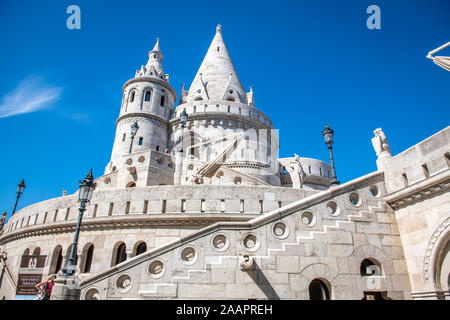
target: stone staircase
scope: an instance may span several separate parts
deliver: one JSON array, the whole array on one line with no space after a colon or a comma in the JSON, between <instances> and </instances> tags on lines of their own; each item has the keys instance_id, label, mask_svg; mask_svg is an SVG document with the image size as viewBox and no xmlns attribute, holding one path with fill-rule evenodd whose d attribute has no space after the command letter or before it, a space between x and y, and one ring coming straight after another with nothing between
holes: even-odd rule
<instances>
[{"instance_id":1,"label":"stone staircase","mask_svg":"<svg viewBox=\"0 0 450 320\"><path fill-rule=\"evenodd\" d=\"M252 255L252 257L261 261L265 259L269 259L281 253L288 253L289 248L297 246L303 242L308 241L314 241L323 236L327 237L328 231L345 229L356 221L360 221L367 222L374 221L375 212L384 212L386 205L381 199L378 200L372 200L376 205L368 204L368 210L362 210L355 214L347 215L341 219L325 220L323 222L321 230L308 230L300 231L296 236L296 241L292 242L281 242L279 248L267 248L267 255ZM242 256L234 255L216 255L214 256L204 256L203 269L175 270L181 274L174 275L169 283L162 283L152 284L149 289L139 291L140 297L163 297L168 296L176 297L177 284L186 282L193 283L209 283L209 279L211 270L216 268L220 269L226 262L233 263L235 267ZM283 207L278 210L283 210ZM326 199L322 201L330 200Z\"/></svg>"}]
</instances>

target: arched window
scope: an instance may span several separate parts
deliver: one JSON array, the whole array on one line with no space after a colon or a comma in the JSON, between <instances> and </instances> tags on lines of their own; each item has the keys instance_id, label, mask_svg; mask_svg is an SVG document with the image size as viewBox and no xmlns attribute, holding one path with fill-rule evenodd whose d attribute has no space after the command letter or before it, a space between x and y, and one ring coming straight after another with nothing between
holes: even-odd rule
<instances>
[{"instance_id":1,"label":"arched window","mask_svg":"<svg viewBox=\"0 0 450 320\"><path fill-rule=\"evenodd\" d=\"M41 251L42 250L38 247L34 249L33 254L34 255L40 255Z\"/></svg>"},{"instance_id":2,"label":"arched window","mask_svg":"<svg viewBox=\"0 0 450 320\"><path fill-rule=\"evenodd\" d=\"M129 188L136 187L136 183L134 182L129 182L126 186L126 188Z\"/></svg>"},{"instance_id":3,"label":"arched window","mask_svg":"<svg viewBox=\"0 0 450 320\"><path fill-rule=\"evenodd\" d=\"M68 248L68 249L65 256L66 262L67 263L69 261L73 245L72 243ZM75 258L74 265L77 265L78 260L78 256L76 252L75 253Z\"/></svg>"},{"instance_id":4,"label":"arched window","mask_svg":"<svg viewBox=\"0 0 450 320\"><path fill-rule=\"evenodd\" d=\"M30 249L28 248L24 250L23 255L29 255L30 253Z\"/></svg>"},{"instance_id":5,"label":"arched window","mask_svg":"<svg viewBox=\"0 0 450 320\"><path fill-rule=\"evenodd\" d=\"M84 249L83 255L85 258L84 265L82 271L82 273L89 273L91 268L93 258L94 246L93 244L87 244Z\"/></svg>"},{"instance_id":6,"label":"arched window","mask_svg":"<svg viewBox=\"0 0 450 320\"><path fill-rule=\"evenodd\" d=\"M145 96L144 100L146 101L150 101L151 96L151 92L149 91L148 90L145 94Z\"/></svg>"},{"instance_id":7,"label":"arched window","mask_svg":"<svg viewBox=\"0 0 450 320\"><path fill-rule=\"evenodd\" d=\"M165 96L163 95L161 95L160 106L165 106Z\"/></svg>"},{"instance_id":8,"label":"arched window","mask_svg":"<svg viewBox=\"0 0 450 320\"><path fill-rule=\"evenodd\" d=\"M54 248L51 262L49 272L51 274L55 274L59 272L61 270L63 261L62 248L62 247L63 246L59 245Z\"/></svg>"},{"instance_id":9,"label":"arched window","mask_svg":"<svg viewBox=\"0 0 450 320\"><path fill-rule=\"evenodd\" d=\"M135 98L135 91L132 91L130 95L130 97L129 102L133 102Z\"/></svg>"},{"instance_id":10,"label":"arched window","mask_svg":"<svg viewBox=\"0 0 450 320\"><path fill-rule=\"evenodd\" d=\"M381 266L379 262L374 259L370 258L371 259L367 258L361 262L360 267L360 272L361 276L364 276L381 275Z\"/></svg>"},{"instance_id":11,"label":"arched window","mask_svg":"<svg viewBox=\"0 0 450 320\"><path fill-rule=\"evenodd\" d=\"M115 249L113 255L113 262L112 266L116 265L122 262L126 261L127 256L126 255L126 244L122 242L117 244L116 243Z\"/></svg>"},{"instance_id":12,"label":"arched window","mask_svg":"<svg viewBox=\"0 0 450 320\"><path fill-rule=\"evenodd\" d=\"M322 280L318 279L314 279L310 284L309 287L309 292L310 300L328 300L330 299L329 290L327 286Z\"/></svg>"},{"instance_id":13,"label":"arched window","mask_svg":"<svg viewBox=\"0 0 450 320\"><path fill-rule=\"evenodd\" d=\"M136 247L135 245L135 256L145 253L147 251L147 247L146 243L142 241L143 242L138 242Z\"/></svg>"}]
</instances>

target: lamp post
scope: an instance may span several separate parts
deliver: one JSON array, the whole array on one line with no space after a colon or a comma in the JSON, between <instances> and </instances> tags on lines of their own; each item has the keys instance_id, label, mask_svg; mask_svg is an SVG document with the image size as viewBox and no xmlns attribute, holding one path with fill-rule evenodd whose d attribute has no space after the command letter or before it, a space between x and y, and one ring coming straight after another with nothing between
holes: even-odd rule
<instances>
[{"instance_id":1,"label":"lamp post","mask_svg":"<svg viewBox=\"0 0 450 320\"><path fill-rule=\"evenodd\" d=\"M17 186L17 196L14 208L12 214L13 215L15 213L18 202L18 201L26 186L23 178L22 180Z\"/></svg>"},{"instance_id":2,"label":"lamp post","mask_svg":"<svg viewBox=\"0 0 450 320\"><path fill-rule=\"evenodd\" d=\"M334 143L333 138L334 131L326 124L326 126L322 133L322 135L324 138L325 142L328 146L329 153L330 155L330 159L332 170L332 175L330 183L330 185L337 185L340 183L337 179L335 169L334 161L332 151L332 144Z\"/></svg>"},{"instance_id":3,"label":"lamp post","mask_svg":"<svg viewBox=\"0 0 450 320\"><path fill-rule=\"evenodd\" d=\"M131 126L131 140L130 144L129 153L131 153L132 149L133 141L137 131L139 128L138 123L137 125L137 121L135 121Z\"/></svg>"},{"instance_id":4,"label":"lamp post","mask_svg":"<svg viewBox=\"0 0 450 320\"><path fill-rule=\"evenodd\" d=\"M184 128L187 121L187 116L186 109L184 108L180 115L180 121L182 130L180 143L181 145L180 149L179 150L180 153L183 153L183 144Z\"/></svg>"},{"instance_id":5,"label":"lamp post","mask_svg":"<svg viewBox=\"0 0 450 320\"><path fill-rule=\"evenodd\" d=\"M83 181L79 181L79 193L78 198L79 206L78 210L79 210L78 224L77 225L71 250L70 257L68 263L62 270L63 275L68 276L72 275L76 270L71 266L75 266L75 260L77 248L79 234L81 226L83 214L86 210L86 205L90 202L94 190L97 184L93 182L92 168L89 172Z\"/></svg>"}]
</instances>

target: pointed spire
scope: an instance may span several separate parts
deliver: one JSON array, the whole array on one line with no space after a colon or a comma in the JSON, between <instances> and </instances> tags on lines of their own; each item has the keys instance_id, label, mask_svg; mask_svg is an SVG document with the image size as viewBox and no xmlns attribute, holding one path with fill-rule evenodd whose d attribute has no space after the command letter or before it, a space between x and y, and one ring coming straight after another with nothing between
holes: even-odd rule
<instances>
[{"instance_id":1,"label":"pointed spire","mask_svg":"<svg viewBox=\"0 0 450 320\"><path fill-rule=\"evenodd\" d=\"M154 47L151 52L157 52L161 53L159 42L160 40L161 39L157 38L157 41Z\"/></svg>"},{"instance_id":2,"label":"pointed spire","mask_svg":"<svg viewBox=\"0 0 450 320\"><path fill-rule=\"evenodd\" d=\"M141 67L141 70L137 70L135 77L146 76L153 76L161 79L168 82L168 75L165 75L163 70L162 63L163 56L160 49L159 38L157 38L156 43L153 48L148 54L149 58L147 64Z\"/></svg>"},{"instance_id":3,"label":"pointed spire","mask_svg":"<svg viewBox=\"0 0 450 320\"><path fill-rule=\"evenodd\" d=\"M209 100L223 100L225 90L232 90L236 97L235 101L247 104L247 96L243 88L230 57L222 36L222 29L221 25L217 25L215 35L199 69L189 89L187 100L192 101L198 98L207 96Z\"/></svg>"}]
</instances>

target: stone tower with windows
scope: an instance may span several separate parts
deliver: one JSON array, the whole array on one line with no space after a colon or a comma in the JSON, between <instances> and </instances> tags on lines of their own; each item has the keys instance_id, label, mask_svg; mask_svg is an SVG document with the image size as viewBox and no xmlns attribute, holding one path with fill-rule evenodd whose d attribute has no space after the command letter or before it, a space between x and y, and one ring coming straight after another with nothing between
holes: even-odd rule
<instances>
[{"instance_id":1,"label":"stone tower with windows","mask_svg":"<svg viewBox=\"0 0 450 320\"><path fill-rule=\"evenodd\" d=\"M169 75L164 73L162 62L163 56L160 49L158 38L155 46L149 53L149 58L147 64L136 71L135 77L129 80L124 84L122 102L119 116L116 122L116 131L111 159L105 169L105 175L104 183L114 188L169 184L173 184L173 165L167 152L168 134L168 122L173 111L176 94L174 90L168 83Z\"/></svg>"}]
</instances>

